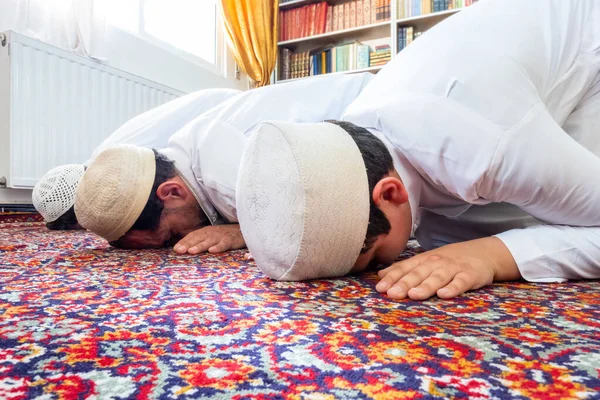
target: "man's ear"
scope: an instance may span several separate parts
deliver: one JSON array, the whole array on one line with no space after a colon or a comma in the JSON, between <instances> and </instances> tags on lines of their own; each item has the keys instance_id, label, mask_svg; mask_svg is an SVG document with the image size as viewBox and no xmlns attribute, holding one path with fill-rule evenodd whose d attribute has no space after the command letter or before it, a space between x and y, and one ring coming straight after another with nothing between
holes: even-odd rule
<instances>
[{"instance_id":1,"label":"man's ear","mask_svg":"<svg viewBox=\"0 0 600 400\"><path fill-rule=\"evenodd\" d=\"M385 204L401 205L408 201L408 194L406 189L401 180L397 178L388 176L382 179L375 185L372 195L374 203L380 208Z\"/></svg>"},{"instance_id":2,"label":"man's ear","mask_svg":"<svg viewBox=\"0 0 600 400\"><path fill-rule=\"evenodd\" d=\"M171 204L175 205L178 201L186 201L190 193L186 189L183 184L175 180L168 180L160 184L156 191L156 194L159 199L165 203L165 207Z\"/></svg>"}]
</instances>

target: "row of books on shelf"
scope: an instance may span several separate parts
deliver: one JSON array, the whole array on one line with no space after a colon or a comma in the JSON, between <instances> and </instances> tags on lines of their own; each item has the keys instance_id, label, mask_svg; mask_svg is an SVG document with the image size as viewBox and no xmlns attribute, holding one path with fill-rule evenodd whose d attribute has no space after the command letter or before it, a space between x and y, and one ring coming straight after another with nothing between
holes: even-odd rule
<instances>
[{"instance_id":1,"label":"row of books on shelf","mask_svg":"<svg viewBox=\"0 0 600 400\"><path fill-rule=\"evenodd\" d=\"M329 46L306 52L294 53L290 50L286 48L282 49L281 60L280 80L292 79L337 72L343 72L364 69L373 66L381 66L387 63L391 58L391 50L389 45L376 46L373 51L370 47L359 42L353 42L336 46Z\"/></svg>"},{"instance_id":2,"label":"row of books on shelf","mask_svg":"<svg viewBox=\"0 0 600 400\"><path fill-rule=\"evenodd\" d=\"M279 41L285 41L295 39L352 28L389 20L391 16L391 0L355 0L346 3L335 5L330 5L326 2L307 5L289 10L280 11L279 18Z\"/></svg>"},{"instance_id":3,"label":"row of books on shelf","mask_svg":"<svg viewBox=\"0 0 600 400\"><path fill-rule=\"evenodd\" d=\"M383 45L379 46L376 46L374 50L369 55L369 66L373 67L374 66L382 66L386 64L391 60L391 49L389 45Z\"/></svg>"},{"instance_id":4,"label":"row of books on shelf","mask_svg":"<svg viewBox=\"0 0 600 400\"><path fill-rule=\"evenodd\" d=\"M479 0L398 0L398 18L405 18L433 13L447 10L458 9L469 6L478 1Z\"/></svg>"},{"instance_id":5,"label":"row of books on shelf","mask_svg":"<svg viewBox=\"0 0 600 400\"><path fill-rule=\"evenodd\" d=\"M397 37L397 49L399 53L402 50L414 41L418 37L423 33L419 31L415 31L414 27L410 26L406 27L399 27Z\"/></svg>"}]
</instances>

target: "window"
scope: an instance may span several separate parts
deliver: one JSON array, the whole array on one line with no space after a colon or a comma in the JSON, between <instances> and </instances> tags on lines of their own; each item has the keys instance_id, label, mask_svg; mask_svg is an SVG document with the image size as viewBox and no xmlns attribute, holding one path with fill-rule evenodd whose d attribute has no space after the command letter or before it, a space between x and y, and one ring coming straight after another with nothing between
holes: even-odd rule
<instances>
[{"instance_id":1,"label":"window","mask_svg":"<svg viewBox=\"0 0 600 400\"><path fill-rule=\"evenodd\" d=\"M216 0L105 0L101 2L106 8L107 22L135 34L140 37L176 51L185 56L194 58L216 66L217 61L216 34Z\"/></svg>"}]
</instances>

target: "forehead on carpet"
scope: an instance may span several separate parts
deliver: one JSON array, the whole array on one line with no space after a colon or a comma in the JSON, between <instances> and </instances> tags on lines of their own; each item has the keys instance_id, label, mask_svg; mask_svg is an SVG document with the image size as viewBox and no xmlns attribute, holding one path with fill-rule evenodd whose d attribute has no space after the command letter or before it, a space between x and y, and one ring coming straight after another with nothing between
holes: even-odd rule
<instances>
[{"instance_id":1,"label":"forehead on carpet","mask_svg":"<svg viewBox=\"0 0 600 400\"><path fill-rule=\"evenodd\" d=\"M113 248L86 231L48 231L37 215L0 213L0 398L172 398L180 395L192 398L279 398L304 399L363 398L388 399L421 398L574 398L595 397L600 388L600 282L572 282L565 284L534 284L521 282L494 285L452 300L393 301L375 291L377 276L372 272L341 279L300 282L276 282L265 277L253 262L243 260L244 250L215 255L177 256L170 250L126 251ZM405 256L421 251L412 242Z\"/></svg>"}]
</instances>

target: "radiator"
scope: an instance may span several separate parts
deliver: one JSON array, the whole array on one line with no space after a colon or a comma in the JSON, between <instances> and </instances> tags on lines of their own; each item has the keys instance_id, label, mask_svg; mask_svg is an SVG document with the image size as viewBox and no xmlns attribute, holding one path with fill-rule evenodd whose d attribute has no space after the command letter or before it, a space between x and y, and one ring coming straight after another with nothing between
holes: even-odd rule
<instances>
[{"instance_id":1,"label":"radiator","mask_svg":"<svg viewBox=\"0 0 600 400\"><path fill-rule=\"evenodd\" d=\"M50 169L59 165L71 163L84 163L98 144L123 123L139 114L184 94L178 91L26 37L11 31L0 33L0 188L31 188Z\"/></svg>"}]
</instances>

